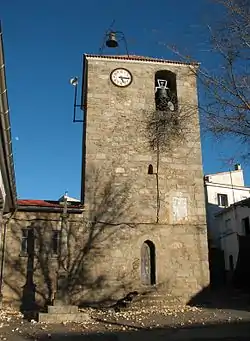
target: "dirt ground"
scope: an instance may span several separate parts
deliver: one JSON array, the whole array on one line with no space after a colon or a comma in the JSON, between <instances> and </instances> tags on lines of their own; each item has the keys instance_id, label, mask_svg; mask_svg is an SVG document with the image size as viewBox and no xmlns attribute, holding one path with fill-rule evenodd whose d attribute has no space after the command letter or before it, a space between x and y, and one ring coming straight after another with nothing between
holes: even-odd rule
<instances>
[{"instance_id":1,"label":"dirt ground","mask_svg":"<svg viewBox=\"0 0 250 341\"><path fill-rule=\"evenodd\" d=\"M143 339L143 341L152 340L219 340L223 339L228 340L250 340L250 309L245 308L239 304L234 307L216 308L211 303L207 302L208 307L186 306L179 304L171 306L158 302L155 304L147 304L140 307L129 307L120 312L116 312L112 309L101 310L88 308L82 309L92 317L90 321L77 324L71 323L65 323L57 325L43 324L39 323L34 320L28 321L24 319L22 313L6 307L0 311L0 340L9 341L22 341L26 340L37 341L53 340L57 341L82 340L136 340Z\"/></svg>"}]
</instances>

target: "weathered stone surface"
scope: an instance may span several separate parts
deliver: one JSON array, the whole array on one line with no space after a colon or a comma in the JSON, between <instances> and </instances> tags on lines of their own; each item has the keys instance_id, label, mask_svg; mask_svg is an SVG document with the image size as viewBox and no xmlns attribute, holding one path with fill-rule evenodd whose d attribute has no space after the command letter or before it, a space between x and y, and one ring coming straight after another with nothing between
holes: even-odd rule
<instances>
[{"instance_id":1,"label":"weathered stone surface","mask_svg":"<svg viewBox=\"0 0 250 341\"><path fill-rule=\"evenodd\" d=\"M191 296L209 283L208 273L206 223L205 215L198 111L195 109L187 123L190 128L186 142L176 146L172 151L160 153L159 158L158 180L160 205L159 214L159 224L157 224L157 187L155 175L148 175L148 166L152 163L155 173L156 169L157 156L149 147L145 129L145 112L154 109L154 75L157 70L169 70L177 74L177 91L179 102L197 107L197 94L195 77L189 65L165 64L154 62L123 61L88 57L86 62L88 66L87 77L88 81L85 90L87 94L86 108L85 112L87 120L86 131L86 174L90 174L94 168L102 180L101 186L103 189L112 177L118 189L126 188L125 194L129 199L124 208L124 214L117 216L110 217L113 223L131 223L135 228L125 227L126 232L118 231L115 236L110 247L110 256L106 255L108 263L106 274L112 279L110 272L120 274L124 268L124 278L132 278L132 287L140 287L141 265L136 270L132 270L133 259L141 259L141 246L146 239L154 242L156 253L156 279L157 284L172 291ZM114 87L109 78L104 79L101 75L106 75L119 66L129 69L133 76L133 83L127 88ZM91 190L97 182L93 177L86 177L85 197L88 205L91 201ZM105 162L101 162L88 156L103 153L107 156ZM124 169L126 177L121 174L115 174L115 169ZM123 260L117 257L117 248L123 253ZM104 118L103 112L109 112L108 117ZM182 245L171 249L171 245ZM98 269L103 269L103 265L98 265Z\"/></svg>"},{"instance_id":2,"label":"weathered stone surface","mask_svg":"<svg viewBox=\"0 0 250 341\"><path fill-rule=\"evenodd\" d=\"M116 299L133 290L143 291L152 288L142 284L142 246L145 241L149 241L154 245L155 257L155 283L159 292L182 296L187 300L209 284L207 237L203 185L198 113L195 109L188 123L191 127L186 143L175 146L174 150L162 153L159 158L158 181L158 191L156 175L148 175L148 165L152 164L155 173L158 155L150 150L145 132L145 112L154 108L154 76L156 71L166 69L177 73L177 90L180 101L189 101L194 107L197 103L196 82L187 65L164 63L123 61L89 57L86 63L87 69L86 130L85 178L83 182L85 197L85 211L82 215L70 214L67 219L67 232L70 239L70 260L67 265L70 276L69 290L70 304L101 302ZM6 259L4 286L4 294L6 301L22 301L22 287L26 282L28 257L20 257L20 246L23 228L34 228L37 233L37 240L33 268L33 280L36 285L36 300L40 303L52 298L56 288L56 274L58 267L58 257L50 253L52 231L62 227L62 217L60 213L34 212L31 208L30 212L16 212L10 222L7 237L7 249L11 250ZM133 82L129 87L121 89L112 84L109 77L110 72L116 67L125 67L133 73ZM191 84L187 89L185 82Z\"/></svg>"},{"instance_id":3,"label":"weathered stone surface","mask_svg":"<svg viewBox=\"0 0 250 341\"><path fill-rule=\"evenodd\" d=\"M79 310L77 306L71 305L55 305L51 306L48 306L48 314L75 314L79 312Z\"/></svg>"},{"instance_id":4,"label":"weathered stone surface","mask_svg":"<svg viewBox=\"0 0 250 341\"><path fill-rule=\"evenodd\" d=\"M71 314L63 313L50 313L52 314L44 313L39 313L38 320L38 322L43 323L53 324L57 324L65 322L69 322L80 323L85 322L90 320L91 318L88 313L84 313L80 312L82 313L74 313L76 314L70 313Z\"/></svg>"}]
</instances>

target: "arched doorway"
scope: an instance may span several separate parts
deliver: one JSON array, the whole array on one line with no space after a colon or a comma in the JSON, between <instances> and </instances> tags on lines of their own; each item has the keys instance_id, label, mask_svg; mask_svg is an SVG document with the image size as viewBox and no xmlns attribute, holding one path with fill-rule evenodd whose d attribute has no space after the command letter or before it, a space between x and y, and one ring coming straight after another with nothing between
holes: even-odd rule
<instances>
[{"instance_id":1,"label":"arched doorway","mask_svg":"<svg viewBox=\"0 0 250 341\"><path fill-rule=\"evenodd\" d=\"M155 248L154 243L148 240L143 243L141 250L141 281L143 285L152 285L156 284L155 263Z\"/></svg>"}]
</instances>

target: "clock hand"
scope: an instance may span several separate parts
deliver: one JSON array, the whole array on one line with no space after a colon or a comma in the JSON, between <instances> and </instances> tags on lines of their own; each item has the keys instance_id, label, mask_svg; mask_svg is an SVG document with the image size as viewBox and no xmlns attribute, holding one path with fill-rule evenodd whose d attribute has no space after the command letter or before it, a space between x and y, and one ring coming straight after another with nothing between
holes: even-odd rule
<instances>
[{"instance_id":1,"label":"clock hand","mask_svg":"<svg viewBox=\"0 0 250 341\"><path fill-rule=\"evenodd\" d=\"M122 83L125 83L124 78L125 77L120 76L119 78L121 79Z\"/></svg>"},{"instance_id":2,"label":"clock hand","mask_svg":"<svg viewBox=\"0 0 250 341\"><path fill-rule=\"evenodd\" d=\"M119 76L119 77L122 81L123 83L124 81L124 79L129 79L129 77Z\"/></svg>"}]
</instances>

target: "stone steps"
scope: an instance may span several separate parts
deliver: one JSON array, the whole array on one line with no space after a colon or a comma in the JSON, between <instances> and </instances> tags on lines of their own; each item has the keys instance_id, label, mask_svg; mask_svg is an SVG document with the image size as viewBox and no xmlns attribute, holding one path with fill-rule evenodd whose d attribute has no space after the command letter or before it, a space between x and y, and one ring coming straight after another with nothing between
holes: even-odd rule
<instances>
[{"instance_id":1,"label":"stone steps","mask_svg":"<svg viewBox=\"0 0 250 341\"><path fill-rule=\"evenodd\" d=\"M51 306L48 306L47 308L47 312L50 314L55 314L53 313L62 314L75 314L79 312L78 306L70 305L61 306L59 305L55 305Z\"/></svg>"},{"instance_id":2,"label":"stone steps","mask_svg":"<svg viewBox=\"0 0 250 341\"><path fill-rule=\"evenodd\" d=\"M48 312L46 313L39 313L38 318L38 322L42 323L46 323L55 324L66 322L72 322L79 323L89 321L91 318L89 314L84 312L79 312L79 310L77 306L71 305L55 305L51 306L47 307Z\"/></svg>"},{"instance_id":3,"label":"stone steps","mask_svg":"<svg viewBox=\"0 0 250 341\"><path fill-rule=\"evenodd\" d=\"M67 322L82 323L90 320L90 318L89 314L80 312L76 313L69 313L71 314L63 313L39 313L38 320L38 322L43 323L53 324L57 324L65 322L66 323Z\"/></svg>"}]
</instances>

